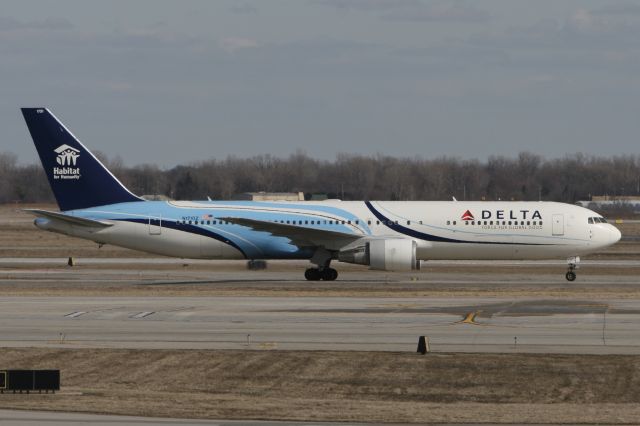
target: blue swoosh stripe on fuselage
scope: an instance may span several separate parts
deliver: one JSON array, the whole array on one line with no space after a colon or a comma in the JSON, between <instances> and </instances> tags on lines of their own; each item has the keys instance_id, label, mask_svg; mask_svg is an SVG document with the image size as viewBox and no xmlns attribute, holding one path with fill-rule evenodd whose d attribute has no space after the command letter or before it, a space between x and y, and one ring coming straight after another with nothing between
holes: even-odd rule
<instances>
[{"instance_id":1,"label":"blue swoosh stripe on fuselage","mask_svg":"<svg viewBox=\"0 0 640 426\"><path fill-rule=\"evenodd\" d=\"M354 222L346 227L349 232L353 232L349 227L359 230L363 230L366 234L371 235L371 230L368 226L367 223L354 214L346 210L330 206L307 206L296 204L284 204L260 202L241 201L237 202L213 202L195 201L191 203L201 203L200 207L190 206L180 206L168 201L168 206L178 209L195 210L199 211L212 209L217 210L257 212L267 216L267 220L282 219L282 215L300 216L305 218L305 220L316 220L319 218L326 220L341 220ZM306 211L302 212L291 211L293 209ZM354 221L359 221L358 226ZM250 216L245 216L249 218L255 218Z\"/></svg>"},{"instance_id":2,"label":"blue swoosh stripe on fuselage","mask_svg":"<svg viewBox=\"0 0 640 426\"><path fill-rule=\"evenodd\" d=\"M244 250L238 246L235 242L216 233L194 225L182 224L178 225L176 222L162 221L161 227L177 230L200 235L214 239L231 246L240 251L245 258L249 258L248 257ZM133 222L131 223L149 224L148 219L137 219L130 218L126 219L114 219L120 221Z\"/></svg>"},{"instance_id":3,"label":"blue swoosh stripe on fuselage","mask_svg":"<svg viewBox=\"0 0 640 426\"><path fill-rule=\"evenodd\" d=\"M365 201L365 204L370 211L384 224L391 229L401 234L426 241L456 243L481 244L508 245L529 245L542 246L553 245L555 244L535 243L521 243L507 242L485 241L473 241L453 239L424 233L404 226L396 223L386 217L376 209L373 206L370 201Z\"/></svg>"}]
</instances>

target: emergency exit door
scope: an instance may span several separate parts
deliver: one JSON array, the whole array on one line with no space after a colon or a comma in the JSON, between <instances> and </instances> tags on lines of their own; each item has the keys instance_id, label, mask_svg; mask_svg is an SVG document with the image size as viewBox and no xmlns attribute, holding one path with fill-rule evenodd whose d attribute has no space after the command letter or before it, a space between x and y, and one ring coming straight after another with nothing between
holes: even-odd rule
<instances>
[{"instance_id":1,"label":"emergency exit door","mask_svg":"<svg viewBox=\"0 0 640 426\"><path fill-rule=\"evenodd\" d=\"M554 214L552 217L552 235L555 236L560 236L564 235L564 215L562 214Z\"/></svg>"}]
</instances>

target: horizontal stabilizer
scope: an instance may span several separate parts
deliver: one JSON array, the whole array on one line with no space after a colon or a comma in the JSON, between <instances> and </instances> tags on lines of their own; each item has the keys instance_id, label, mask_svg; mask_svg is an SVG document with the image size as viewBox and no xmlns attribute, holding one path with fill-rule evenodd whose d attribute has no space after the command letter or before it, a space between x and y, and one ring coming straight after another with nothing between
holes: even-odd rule
<instances>
[{"instance_id":1,"label":"horizontal stabilizer","mask_svg":"<svg viewBox=\"0 0 640 426\"><path fill-rule=\"evenodd\" d=\"M62 213L43 210L33 209L24 209L24 211L32 214L36 216L65 222L75 225L96 228L96 227L101 228L112 226L114 224L109 222L83 218L69 215Z\"/></svg>"}]
</instances>

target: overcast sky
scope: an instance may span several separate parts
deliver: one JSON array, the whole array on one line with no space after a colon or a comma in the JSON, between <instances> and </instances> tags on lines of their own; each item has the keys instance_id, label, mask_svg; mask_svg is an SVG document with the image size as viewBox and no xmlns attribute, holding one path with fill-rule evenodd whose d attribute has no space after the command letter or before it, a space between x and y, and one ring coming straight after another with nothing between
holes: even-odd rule
<instances>
[{"instance_id":1,"label":"overcast sky","mask_svg":"<svg viewBox=\"0 0 640 426\"><path fill-rule=\"evenodd\" d=\"M20 106L48 106L90 148L123 158L126 164L157 163L165 167L211 158L265 154L286 156L300 149L317 158L333 159L337 153L382 154L401 156L480 158L529 151L551 158L578 152L597 155L638 154L640 122L640 1L540 0L431 1L427 0L298 0L178 1L136 0L117 1L59 0L53 1L3 0L0 16L0 150L17 153L22 164L38 158L19 111Z\"/></svg>"}]
</instances>

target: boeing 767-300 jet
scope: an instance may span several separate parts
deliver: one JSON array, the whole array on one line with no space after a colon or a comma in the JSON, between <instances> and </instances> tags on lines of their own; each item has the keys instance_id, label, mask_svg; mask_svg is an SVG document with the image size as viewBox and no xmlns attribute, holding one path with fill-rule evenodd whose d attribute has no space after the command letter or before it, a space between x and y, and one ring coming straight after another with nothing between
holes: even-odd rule
<instances>
[{"instance_id":1,"label":"boeing 767-300 jet","mask_svg":"<svg viewBox=\"0 0 640 426\"><path fill-rule=\"evenodd\" d=\"M572 281L576 278L575 269L580 257L616 243L621 237L620 232L597 213L579 206L554 202L378 201L344 201L336 200L293 202L214 201L146 201L130 192L47 108L22 108L23 114L61 212L28 210L36 216L35 225L39 228L89 240L167 256L202 259L308 259L312 265L305 273L306 280L335 280L339 273L330 266L332 261L360 264L379 270L408 271L419 268L422 260L541 259L566 258L568 263L567 280Z\"/></svg>"}]
</instances>

